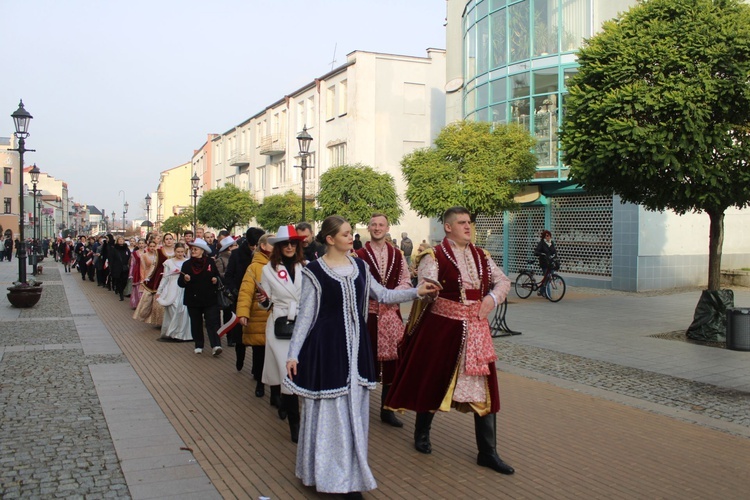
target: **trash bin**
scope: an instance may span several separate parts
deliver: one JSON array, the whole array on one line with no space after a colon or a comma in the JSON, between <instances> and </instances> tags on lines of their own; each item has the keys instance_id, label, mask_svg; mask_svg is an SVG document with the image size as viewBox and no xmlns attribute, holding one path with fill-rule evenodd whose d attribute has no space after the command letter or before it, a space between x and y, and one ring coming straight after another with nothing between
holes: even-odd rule
<instances>
[{"instance_id":1,"label":"trash bin","mask_svg":"<svg viewBox=\"0 0 750 500\"><path fill-rule=\"evenodd\" d=\"M746 351L750 351L750 308L727 308L727 315L726 347L731 350Z\"/></svg>"}]
</instances>

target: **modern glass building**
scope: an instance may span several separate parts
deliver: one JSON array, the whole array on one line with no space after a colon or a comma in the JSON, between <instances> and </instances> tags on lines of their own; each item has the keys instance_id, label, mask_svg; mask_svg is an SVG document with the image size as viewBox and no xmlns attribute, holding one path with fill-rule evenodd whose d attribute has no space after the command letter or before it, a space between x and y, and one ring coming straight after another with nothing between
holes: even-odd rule
<instances>
[{"instance_id":1,"label":"modern glass building","mask_svg":"<svg viewBox=\"0 0 750 500\"><path fill-rule=\"evenodd\" d=\"M617 197L591 196L568 181L568 170L561 160L558 134L565 110L566 82L577 71L576 52L604 23L636 4L635 0L447 0L447 104L448 122L459 119L521 124L536 140L535 151L539 162L533 183L522 198L522 209L477 220L477 241L491 251L496 260L511 275L533 258L533 251L543 227L551 230L563 262L563 274L571 284L628 290L645 290L706 283L708 232L700 246L682 245L679 238L650 234L651 226L694 227L694 223L673 214L652 214L635 205L621 203ZM734 253L725 247L725 257Z\"/></svg>"}]
</instances>

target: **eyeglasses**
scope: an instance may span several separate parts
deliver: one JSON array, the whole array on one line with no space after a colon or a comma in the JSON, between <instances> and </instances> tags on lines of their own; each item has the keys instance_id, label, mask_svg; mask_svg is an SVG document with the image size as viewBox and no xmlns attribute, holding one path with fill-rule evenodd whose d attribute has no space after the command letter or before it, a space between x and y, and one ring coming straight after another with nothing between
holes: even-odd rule
<instances>
[{"instance_id":1,"label":"eyeglasses","mask_svg":"<svg viewBox=\"0 0 750 500\"><path fill-rule=\"evenodd\" d=\"M283 247L292 246L296 247L297 246L299 242L295 240L288 240L284 242L280 242L280 246Z\"/></svg>"}]
</instances>

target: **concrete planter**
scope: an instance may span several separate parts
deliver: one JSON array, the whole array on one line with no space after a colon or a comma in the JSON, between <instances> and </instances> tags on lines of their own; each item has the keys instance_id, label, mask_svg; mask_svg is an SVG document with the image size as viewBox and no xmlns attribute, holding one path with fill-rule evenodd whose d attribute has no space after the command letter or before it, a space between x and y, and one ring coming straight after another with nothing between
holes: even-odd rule
<instances>
[{"instance_id":1,"label":"concrete planter","mask_svg":"<svg viewBox=\"0 0 750 500\"><path fill-rule=\"evenodd\" d=\"M721 270L721 284L728 286L735 286L750 287L750 271L734 270Z\"/></svg>"},{"instance_id":2,"label":"concrete planter","mask_svg":"<svg viewBox=\"0 0 750 500\"><path fill-rule=\"evenodd\" d=\"M12 286L7 288L8 292L7 297L12 306L18 308L28 308L32 307L38 303L41 297L43 286Z\"/></svg>"}]
</instances>

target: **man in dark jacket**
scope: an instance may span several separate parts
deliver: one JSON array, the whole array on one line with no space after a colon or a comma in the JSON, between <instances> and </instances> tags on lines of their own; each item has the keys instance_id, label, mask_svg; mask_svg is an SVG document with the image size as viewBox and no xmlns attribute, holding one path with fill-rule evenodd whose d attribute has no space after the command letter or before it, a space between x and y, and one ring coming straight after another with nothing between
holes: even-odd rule
<instances>
[{"instance_id":1,"label":"man in dark jacket","mask_svg":"<svg viewBox=\"0 0 750 500\"><path fill-rule=\"evenodd\" d=\"M312 231L312 226L306 222L300 222L294 227L298 235L306 237L302 242L304 255L306 260L311 262L323 256L325 252L325 247L316 241Z\"/></svg>"},{"instance_id":2,"label":"man in dark jacket","mask_svg":"<svg viewBox=\"0 0 750 500\"><path fill-rule=\"evenodd\" d=\"M238 296L240 287L246 271L253 259L253 253L258 243L258 239L266 232L259 228L251 227L246 231L244 243L241 243L238 248L231 253L224 277L224 286L233 291L234 295ZM245 346L241 343L242 332L242 328L239 324L227 334L227 341L229 347L235 346L236 356L236 364L237 370L241 370L244 364L245 354Z\"/></svg>"}]
</instances>

